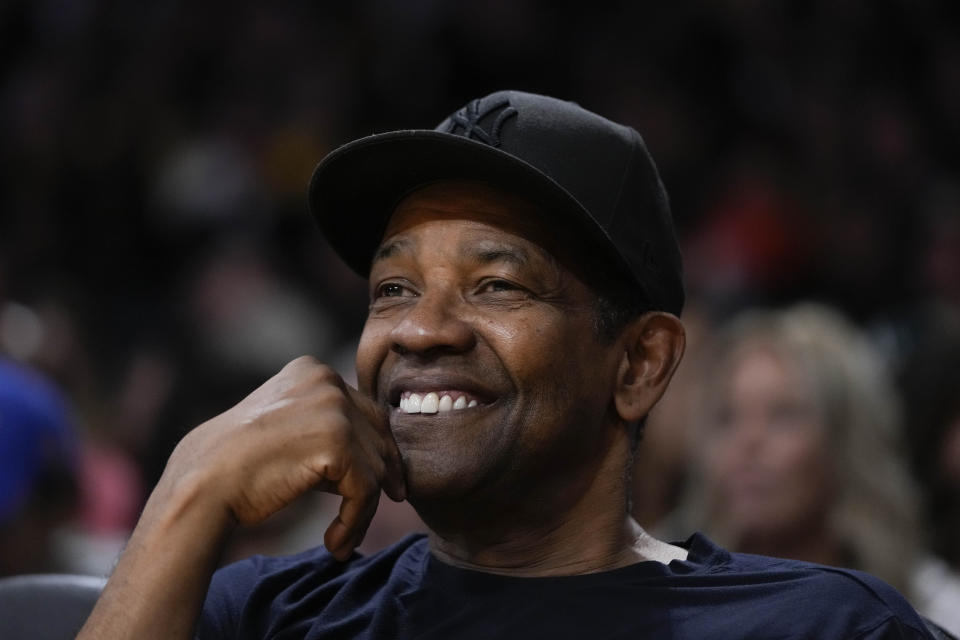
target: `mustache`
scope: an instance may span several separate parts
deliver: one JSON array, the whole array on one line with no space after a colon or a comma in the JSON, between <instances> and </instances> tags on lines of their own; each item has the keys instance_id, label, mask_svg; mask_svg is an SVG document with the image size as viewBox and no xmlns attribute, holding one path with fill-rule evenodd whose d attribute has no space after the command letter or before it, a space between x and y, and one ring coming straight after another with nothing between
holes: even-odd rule
<instances>
[{"instance_id":1,"label":"mustache","mask_svg":"<svg viewBox=\"0 0 960 640\"><path fill-rule=\"evenodd\" d=\"M489 366L472 358L444 358L443 360L424 363L404 361L388 369L382 369L377 379L376 401L398 407L401 394L406 391L441 390L457 390L466 392L482 401L492 401L510 390L512 385L502 368Z\"/></svg>"}]
</instances>

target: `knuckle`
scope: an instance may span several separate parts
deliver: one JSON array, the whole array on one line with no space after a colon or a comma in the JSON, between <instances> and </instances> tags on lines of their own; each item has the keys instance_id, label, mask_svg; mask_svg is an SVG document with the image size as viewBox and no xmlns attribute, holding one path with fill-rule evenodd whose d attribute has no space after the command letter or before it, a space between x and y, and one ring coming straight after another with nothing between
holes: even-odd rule
<instances>
[{"instance_id":1,"label":"knuckle","mask_svg":"<svg viewBox=\"0 0 960 640\"><path fill-rule=\"evenodd\" d=\"M335 422L349 422L347 418L350 412L350 401L340 390L331 388L324 388L315 392L314 399L315 409L328 415L328 420Z\"/></svg>"},{"instance_id":2,"label":"knuckle","mask_svg":"<svg viewBox=\"0 0 960 640\"><path fill-rule=\"evenodd\" d=\"M315 357L310 355L304 355L294 359L287 364L285 368L302 369L306 369L310 367L315 366L319 363Z\"/></svg>"},{"instance_id":3,"label":"knuckle","mask_svg":"<svg viewBox=\"0 0 960 640\"><path fill-rule=\"evenodd\" d=\"M344 474L344 465L343 458L328 451L315 455L313 463L320 477L333 480L339 479Z\"/></svg>"},{"instance_id":4,"label":"knuckle","mask_svg":"<svg viewBox=\"0 0 960 640\"><path fill-rule=\"evenodd\" d=\"M297 357L286 366L297 374L298 379L317 385L333 385L341 388L343 384L341 377L333 368L310 355Z\"/></svg>"},{"instance_id":5,"label":"knuckle","mask_svg":"<svg viewBox=\"0 0 960 640\"><path fill-rule=\"evenodd\" d=\"M314 360L310 370L310 379L317 383L322 384L334 385L338 387L342 385L342 381L338 373L331 367L318 361Z\"/></svg>"}]
</instances>

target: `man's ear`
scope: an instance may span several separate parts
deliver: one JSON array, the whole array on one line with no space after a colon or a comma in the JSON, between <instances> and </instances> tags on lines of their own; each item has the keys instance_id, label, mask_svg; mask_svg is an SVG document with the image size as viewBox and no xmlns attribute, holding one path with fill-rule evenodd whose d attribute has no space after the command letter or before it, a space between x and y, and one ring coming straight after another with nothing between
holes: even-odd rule
<instances>
[{"instance_id":1,"label":"man's ear","mask_svg":"<svg viewBox=\"0 0 960 640\"><path fill-rule=\"evenodd\" d=\"M631 322L625 329L620 339L623 346L623 354L618 371L617 384L614 396L617 412L625 422L635 422L646 416L663 394L683 354L685 347L685 330L679 319L674 315L663 312L648 312Z\"/></svg>"}]
</instances>

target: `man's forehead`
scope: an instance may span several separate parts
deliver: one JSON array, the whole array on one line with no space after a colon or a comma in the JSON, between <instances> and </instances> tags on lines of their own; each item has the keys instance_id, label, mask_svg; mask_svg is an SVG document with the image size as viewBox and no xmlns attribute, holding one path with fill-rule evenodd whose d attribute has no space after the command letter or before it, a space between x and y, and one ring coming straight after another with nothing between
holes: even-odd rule
<instances>
[{"instance_id":1,"label":"man's forehead","mask_svg":"<svg viewBox=\"0 0 960 640\"><path fill-rule=\"evenodd\" d=\"M398 203L389 220L372 263L402 253L415 251L416 247L405 231L420 224L439 221L456 221L463 232L464 245L458 248L478 262L491 262L497 259L512 262L520 266L536 256L555 264L562 264L574 272L580 272L582 260L572 230L560 225L547 209L521 195L484 182L461 180L448 180L431 183L413 191ZM470 226L475 227L477 233L471 233Z\"/></svg>"},{"instance_id":2,"label":"man's forehead","mask_svg":"<svg viewBox=\"0 0 960 640\"><path fill-rule=\"evenodd\" d=\"M416 189L404 197L397 205L389 218L383 238L388 238L402 228L424 221L450 219L471 220L500 227L516 235L538 234L546 217L543 209L524 197L486 183L466 180L447 180L432 183Z\"/></svg>"}]
</instances>

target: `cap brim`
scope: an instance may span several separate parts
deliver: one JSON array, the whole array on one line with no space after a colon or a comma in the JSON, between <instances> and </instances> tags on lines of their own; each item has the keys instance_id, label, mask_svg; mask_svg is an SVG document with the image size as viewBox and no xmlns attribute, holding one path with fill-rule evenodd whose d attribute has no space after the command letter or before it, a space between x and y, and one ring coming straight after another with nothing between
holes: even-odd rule
<instances>
[{"instance_id":1,"label":"cap brim","mask_svg":"<svg viewBox=\"0 0 960 640\"><path fill-rule=\"evenodd\" d=\"M611 242L578 201L547 175L528 163L496 148L464 137L431 130L407 130L374 135L351 142L330 153L315 169L309 188L309 206L324 235L339 255L354 271L366 277L369 273L372 256L379 245L389 217L400 200L418 186L445 179L469 179L485 181L529 197L551 215L560 218L572 216L587 234L612 247Z\"/></svg>"}]
</instances>

